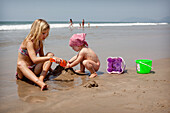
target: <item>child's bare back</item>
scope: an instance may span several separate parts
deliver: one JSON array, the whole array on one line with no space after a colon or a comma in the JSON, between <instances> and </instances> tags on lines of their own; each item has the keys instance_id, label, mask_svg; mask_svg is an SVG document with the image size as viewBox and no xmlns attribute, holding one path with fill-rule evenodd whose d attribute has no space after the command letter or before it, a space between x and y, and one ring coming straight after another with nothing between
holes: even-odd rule
<instances>
[{"instance_id":1,"label":"child's bare back","mask_svg":"<svg viewBox=\"0 0 170 113\"><path fill-rule=\"evenodd\" d=\"M100 63L98 57L94 51L90 48L86 47L83 47L79 53L82 53L84 56L83 55L84 59L82 60L91 60L95 62L96 63Z\"/></svg>"}]
</instances>

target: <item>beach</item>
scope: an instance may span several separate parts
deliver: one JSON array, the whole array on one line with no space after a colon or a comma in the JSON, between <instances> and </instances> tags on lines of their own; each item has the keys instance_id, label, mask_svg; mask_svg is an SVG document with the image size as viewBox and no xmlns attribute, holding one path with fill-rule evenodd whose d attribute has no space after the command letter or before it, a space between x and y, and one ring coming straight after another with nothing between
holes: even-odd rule
<instances>
[{"instance_id":1,"label":"beach","mask_svg":"<svg viewBox=\"0 0 170 113\"><path fill-rule=\"evenodd\" d=\"M59 81L55 81L51 79L45 82L50 86L48 90L41 92L39 87L27 83L19 80L16 81L15 75L18 50L20 44L29 33L29 29L17 30L0 30L0 48L1 56L0 63L1 61L0 74L0 112L5 113L35 113L39 112L44 113L97 113L160 113L169 113L170 111L170 53L170 24L162 25L154 25L108 26L100 26L96 27L96 25L89 28L85 27L85 29L80 29L76 27L71 30L66 27L58 28L51 28L49 37L45 40L44 45L45 53L52 52L58 57L68 60L76 54L68 44L69 42L69 38L75 33L87 33L86 40L91 48L96 52L101 62L101 66L98 72L98 76L90 80L87 75L76 77L74 81L65 82ZM106 70L107 66L106 59L111 56L120 56L124 58L126 65L125 73L119 75L117 74L107 74ZM151 59L153 68L150 74L137 74L135 59ZM99 86L90 88L84 87L85 84L92 80L96 81ZM54 69L57 65L53 63L52 68ZM73 68L75 69L79 69L79 65ZM90 73L87 69L85 73Z\"/></svg>"}]
</instances>

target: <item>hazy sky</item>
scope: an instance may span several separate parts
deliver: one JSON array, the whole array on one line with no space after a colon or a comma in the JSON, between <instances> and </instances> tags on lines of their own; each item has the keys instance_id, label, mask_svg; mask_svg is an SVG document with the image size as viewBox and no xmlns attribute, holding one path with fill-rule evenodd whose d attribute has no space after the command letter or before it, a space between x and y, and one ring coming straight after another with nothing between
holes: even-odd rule
<instances>
[{"instance_id":1,"label":"hazy sky","mask_svg":"<svg viewBox=\"0 0 170 113\"><path fill-rule=\"evenodd\" d=\"M157 20L161 19L165 17L170 16L170 0L0 0L0 21L32 21L39 18L42 18L48 21L67 21L71 18L75 21L80 21L84 18L85 20L92 21L119 21L138 18L145 18Z\"/></svg>"}]
</instances>

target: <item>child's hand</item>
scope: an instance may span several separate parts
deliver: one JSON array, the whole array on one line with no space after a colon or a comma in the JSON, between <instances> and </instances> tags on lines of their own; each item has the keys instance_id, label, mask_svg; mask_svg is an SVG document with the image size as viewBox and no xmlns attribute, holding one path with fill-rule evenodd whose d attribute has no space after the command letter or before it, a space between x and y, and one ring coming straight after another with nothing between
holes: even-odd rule
<instances>
[{"instance_id":1,"label":"child's hand","mask_svg":"<svg viewBox=\"0 0 170 113\"><path fill-rule=\"evenodd\" d=\"M70 64L68 62L65 68L70 68Z\"/></svg>"}]
</instances>

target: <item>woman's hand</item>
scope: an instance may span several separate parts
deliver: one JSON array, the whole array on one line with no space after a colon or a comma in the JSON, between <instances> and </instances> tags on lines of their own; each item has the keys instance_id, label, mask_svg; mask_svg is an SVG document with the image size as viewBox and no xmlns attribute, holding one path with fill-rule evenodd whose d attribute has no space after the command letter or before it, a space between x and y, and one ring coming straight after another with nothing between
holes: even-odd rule
<instances>
[{"instance_id":1,"label":"woman's hand","mask_svg":"<svg viewBox=\"0 0 170 113\"><path fill-rule=\"evenodd\" d=\"M53 58L56 62L56 63L60 64L60 63L62 60L63 59L53 56Z\"/></svg>"}]
</instances>

